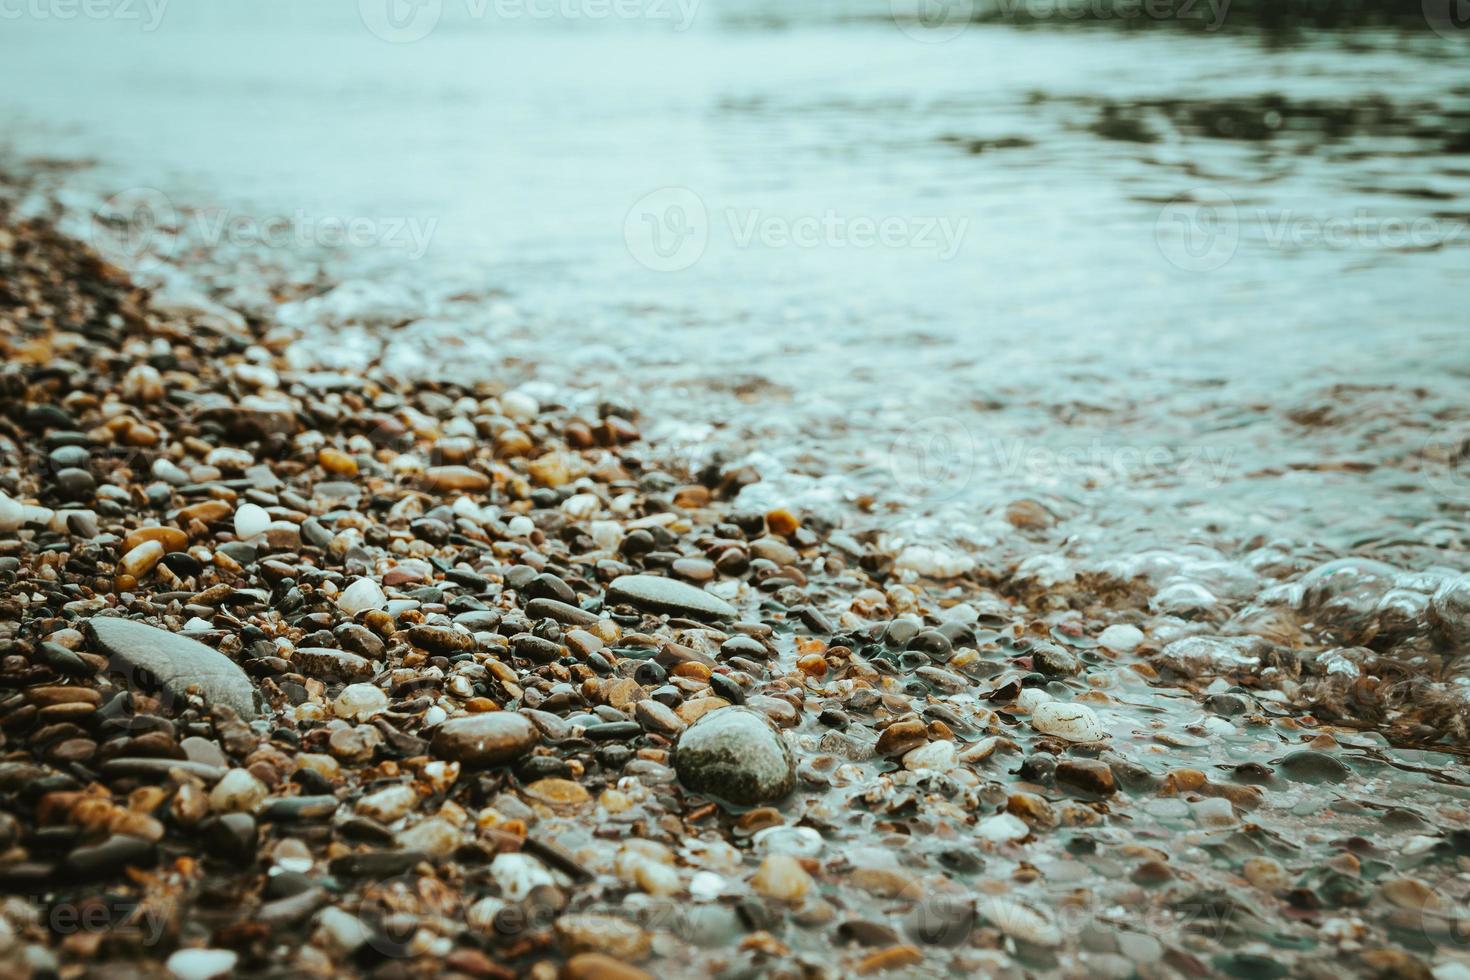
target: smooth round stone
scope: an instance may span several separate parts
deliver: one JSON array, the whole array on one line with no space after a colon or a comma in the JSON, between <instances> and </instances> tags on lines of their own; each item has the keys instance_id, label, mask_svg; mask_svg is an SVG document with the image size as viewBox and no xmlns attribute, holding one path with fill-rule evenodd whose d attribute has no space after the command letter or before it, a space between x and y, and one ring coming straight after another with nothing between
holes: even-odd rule
<instances>
[{"instance_id":1,"label":"smooth round stone","mask_svg":"<svg viewBox=\"0 0 1470 980\"><path fill-rule=\"evenodd\" d=\"M1461 647L1470 646L1470 574L1465 574L1446 582L1435 591L1428 604L1428 617L1431 624L1445 639L1455 646Z\"/></svg>"},{"instance_id":2,"label":"smooth round stone","mask_svg":"<svg viewBox=\"0 0 1470 980\"><path fill-rule=\"evenodd\" d=\"M7 495L0 493L0 533L12 533L20 529L24 522L25 512L24 506Z\"/></svg>"},{"instance_id":3,"label":"smooth round stone","mask_svg":"<svg viewBox=\"0 0 1470 980\"><path fill-rule=\"evenodd\" d=\"M352 616L362 611L383 609L387 604L387 598L382 589L372 579L362 578L353 583L342 592L337 601L338 608Z\"/></svg>"},{"instance_id":4,"label":"smooth round stone","mask_svg":"<svg viewBox=\"0 0 1470 980\"><path fill-rule=\"evenodd\" d=\"M607 601L612 604L626 603L651 612L698 618L729 619L737 615L734 607L720 598L692 585L656 575L635 574L618 577L608 586Z\"/></svg>"},{"instance_id":5,"label":"smooth round stone","mask_svg":"<svg viewBox=\"0 0 1470 980\"><path fill-rule=\"evenodd\" d=\"M762 713L743 707L728 707L711 711L701 717L682 734L674 751L674 767L681 781L688 789L737 806L753 806L781 800L791 792L795 784L796 768L790 749L774 724Z\"/></svg>"},{"instance_id":6,"label":"smooth round stone","mask_svg":"<svg viewBox=\"0 0 1470 980\"><path fill-rule=\"evenodd\" d=\"M1135 626L1118 624L1110 626L1103 630L1097 639L1100 645L1109 650L1126 653L1134 650L1145 640L1145 634Z\"/></svg>"},{"instance_id":7,"label":"smooth round stone","mask_svg":"<svg viewBox=\"0 0 1470 980\"><path fill-rule=\"evenodd\" d=\"M387 709L389 702L386 694L372 684L359 683L346 686L333 703L333 712L340 718L351 720L364 720Z\"/></svg>"},{"instance_id":8,"label":"smooth round stone","mask_svg":"<svg viewBox=\"0 0 1470 980\"><path fill-rule=\"evenodd\" d=\"M516 712L492 711L452 718L440 725L431 742L431 751L439 758L460 762L468 767L481 768L507 763L523 755L536 745L540 738L539 732L528 718Z\"/></svg>"},{"instance_id":9,"label":"smooth round stone","mask_svg":"<svg viewBox=\"0 0 1470 980\"><path fill-rule=\"evenodd\" d=\"M96 480L89 471L75 467L70 467L56 472L56 488L59 495L65 500L80 501L90 499L96 491Z\"/></svg>"},{"instance_id":10,"label":"smooth round stone","mask_svg":"<svg viewBox=\"0 0 1470 980\"><path fill-rule=\"evenodd\" d=\"M178 980L208 980L229 974L234 970L238 957L236 953L230 950L193 948L180 950L170 955L165 965L170 975Z\"/></svg>"},{"instance_id":11,"label":"smooth round stone","mask_svg":"<svg viewBox=\"0 0 1470 980\"><path fill-rule=\"evenodd\" d=\"M1286 755L1277 764L1285 777L1293 781L1311 783L1339 783L1345 781L1351 774L1349 767L1336 758L1323 752L1308 750L1295 751Z\"/></svg>"},{"instance_id":12,"label":"smooth round stone","mask_svg":"<svg viewBox=\"0 0 1470 980\"><path fill-rule=\"evenodd\" d=\"M236 511L234 517L234 527L236 535L241 541L247 541L265 533L271 524L271 518L267 511L258 505L251 503L244 503Z\"/></svg>"},{"instance_id":13,"label":"smooth round stone","mask_svg":"<svg viewBox=\"0 0 1470 980\"><path fill-rule=\"evenodd\" d=\"M1092 742L1107 738L1107 733L1095 713L1083 705L1057 701L1048 701L1034 706L1032 713L1032 724L1040 732L1076 742Z\"/></svg>"}]
</instances>

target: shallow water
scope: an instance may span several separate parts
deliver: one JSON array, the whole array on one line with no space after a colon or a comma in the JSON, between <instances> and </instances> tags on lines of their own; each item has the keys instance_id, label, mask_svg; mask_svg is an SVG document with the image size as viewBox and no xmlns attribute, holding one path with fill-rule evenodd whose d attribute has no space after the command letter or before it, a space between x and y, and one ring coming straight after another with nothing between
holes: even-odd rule
<instances>
[{"instance_id":1,"label":"shallow water","mask_svg":"<svg viewBox=\"0 0 1470 980\"><path fill-rule=\"evenodd\" d=\"M146 275L168 277L187 255L224 298L301 331L300 361L548 384L641 407L661 445L699 460L752 461L766 479L746 491L751 506L788 503L859 516L908 539L1011 557L1055 551L1116 571L1149 565L1154 549L1230 562L1267 539L1387 558L1415 570L1465 568L1464 382L1470 363L1463 338L1470 90L1456 70L1464 36L1379 29L1277 36L1227 19L1219 31L1021 28L1010 23L897 24L882 5L823 5L798 17L753 4L639 7L643 17L533 16L529 7L446 4L425 38L390 44L372 8L275 4L162 10L159 21L11 19L0 39L8 149L21 156L101 161L59 181L86 212L100 195L138 224L76 226ZM1058 527L1027 538L999 517L1018 498L1040 500ZM263 284L295 281L285 306ZM357 244L336 247L342 221Z\"/></svg>"}]
</instances>

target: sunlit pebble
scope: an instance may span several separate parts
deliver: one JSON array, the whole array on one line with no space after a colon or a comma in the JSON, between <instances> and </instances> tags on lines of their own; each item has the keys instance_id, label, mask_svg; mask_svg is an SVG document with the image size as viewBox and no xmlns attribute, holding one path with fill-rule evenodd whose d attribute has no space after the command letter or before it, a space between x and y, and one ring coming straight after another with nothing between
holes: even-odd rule
<instances>
[{"instance_id":1,"label":"sunlit pebble","mask_svg":"<svg viewBox=\"0 0 1470 980\"><path fill-rule=\"evenodd\" d=\"M357 812L385 824L390 824L409 813L418 802L418 794L407 784L397 784L388 786L367 795L358 800L355 808Z\"/></svg>"},{"instance_id":2,"label":"sunlit pebble","mask_svg":"<svg viewBox=\"0 0 1470 980\"><path fill-rule=\"evenodd\" d=\"M1107 649L1122 653L1130 652L1137 648L1145 639L1144 633L1135 626L1118 624L1107 627L1098 637L1099 644Z\"/></svg>"},{"instance_id":3,"label":"sunlit pebble","mask_svg":"<svg viewBox=\"0 0 1470 980\"><path fill-rule=\"evenodd\" d=\"M505 897L512 901L519 901L527 896L534 887L554 884L551 874L536 858L526 854L512 852L497 855L491 863L490 873Z\"/></svg>"},{"instance_id":4,"label":"sunlit pebble","mask_svg":"<svg viewBox=\"0 0 1470 980\"><path fill-rule=\"evenodd\" d=\"M358 683L346 686L333 702L333 712L337 717L350 720L364 720L387 709L389 702L386 694L374 685L366 683Z\"/></svg>"},{"instance_id":5,"label":"sunlit pebble","mask_svg":"<svg viewBox=\"0 0 1470 980\"><path fill-rule=\"evenodd\" d=\"M539 414L540 408L539 403L536 398L522 391L516 390L507 393L500 398L501 410L507 417L520 421L532 420Z\"/></svg>"},{"instance_id":6,"label":"sunlit pebble","mask_svg":"<svg viewBox=\"0 0 1470 980\"><path fill-rule=\"evenodd\" d=\"M752 888L762 896L783 901L795 902L803 899L813 886L811 877L796 858L786 855L773 854L765 858L750 882Z\"/></svg>"},{"instance_id":7,"label":"sunlit pebble","mask_svg":"<svg viewBox=\"0 0 1470 980\"><path fill-rule=\"evenodd\" d=\"M420 774L434 793L446 793L457 780L461 770L461 764L457 762L448 762L437 760L424 764Z\"/></svg>"},{"instance_id":8,"label":"sunlit pebble","mask_svg":"<svg viewBox=\"0 0 1470 980\"><path fill-rule=\"evenodd\" d=\"M24 522L25 510L23 505L4 494L0 492L0 533L12 533L20 529Z\"/></svg>"},{"instance_id":9,"label":"sunlit pebble","mask_svg":"<svg viewBox=\"0 0 1470 980\"><path fill-rule=\"evenodd\" d=\"M347 614L354 615L362 611L383 609L387 604L388 600L382 589L372 579L362 578L348 586L338 598L338 607Z\"/></svg>"},{"instance_id":10,"label":"sunlit pebble","mask_svg":"<svg viewBox=\"0 0 1470 980\"><path fill-rule=\"evenodd\" d=\"M267 511L258 505L248 502L241 505L236 511L234 517L234 527L237 538L242 541L247 541L266 532L270 525L271 519Z\"/></svg>"},{"instance_id":11,"label":"sunlit pebble","mask_svg":"<svg viewBox=\"0 0 1470 980\"><path fill-rule=\"evenodd\" d=\"M1022 712L1031 713L1040 705L1053 700L1053 696L1037 688L1023 688L1015 700L1014 708Z\"/></svg>"},{"instance_id":12,"label":"sunlit pebble","mask_svg":"<svg viewBox=\"0 0 1470 980\"><path fill-rule=\"evenodd\" d=\"M171 460L159 456L152 465L151 472L153 477L175 486L187 485L190 481L189 475Z\"/></svg>"},{"instance_id":13,"label":"sunlit pebble","mask_svg":"<svg viewBox=\"0 0 1470 980\"><path fill-rule=\"evenodd\" d=\"M329 946L345 953L351 953L363 945L372 935L371 930L355 916L345 910L329 905L319 913L317 921L319 933Z\"/></svg>"},{"instance_id":14,"label":"sunlit pebble","mask_svg":"<svg viewBox=\"0 0 1470 980\"><path fill-rule=\"evenodd\" d=\"M170 975L178 980L209 980L229 974L234 970L238 957L236 953L229 950L192 948L179 950L170 955L165 965Z\"/></svg>"},{"instance_id":15,"label":"sunlit pebble","mask_svg":"<svg viewBox=\"0 0 1470 980\"><path fill-rule=\"evenodd\" d=\"M279 377L273 369L264 365L242 363L235 366L233 373L237 379L246 385L258 389L274 389L279 387Z\"/></svg>"},{"instance_id":16,"label":"sunlit pebble","mask_svg":"<svg viewBox=\"0 0 1470 980\"><path fill-rule=\"evenodd\" d=\"M252 813L262 804L268 794L268 788L248 770L237 768L229 770L210 793L211 808L218 813L244 812Z\"/></svg>"},{"instance_id":17,"label":"sunlit pebble","mask_svg":"<svg viewBox=\"0 0 1470 980\"><path fill-rule=\"evenodd\" d=\"M822 850L824 843L820 833L814 829L808 827L778 826L764 829L756 833L752 839L752 843L756 849L766 853L776 853L802 857L814 857Z\"/></svg>"},{"instance_id":18,"label":"sunlit pebble","mask_svg":"<svg viewBox=\"0 0 1470 980\"><path fill-rule=\"evenodd\" d=\"M446 710L437 705L433 705L424 712L422 723L422 727L426 729L432 728L442 723L448 717Z\"/></svg>"},{"instance_id":19,"label":"sunlit pebble","mask_svg":"<svg viewBox=\"0 0 1470 980\"><path fill-rule=\"evenodd\" d=\"M595 494L587 493L579 493L573 495L563 502L562 509L568 516L578 519L585 519L596 513L600 506L600 501Z\"/></svg>"},{"instance_id":20,"label":"sunlit pebble","mask_svg":"<svg viewBox=\"0 0 1470 980\"><path fill-rule=\"evenodd\" d=\"M1092 742L1106 738L1107 734L1096 714L1084 705L1054 701L1049 701L1038 705L1032 710L1032 724L1038 731L1076 742Z\"/></svg>"},{"instance_id":21,"label":"sunlit pebble","mask_svg":"<svg viewBox=\"0 0 1470 980\"><path fill-rule=\"evenodd\" d=\"M200 617L195 616L188 620L184 625L183 632L201 632L213 630L214 626L211 622Z\"/></svg>"},{"instance_id":22,"label":"sunlit pebble","mask_svg":"<svg viewBox=\"0 0 1470 980\"><path fill-rule=\"evenodd\" d=\"M446 856L454 851L462 841L463 836L460 830L441 817L432 817L397 833L394 839L398 847L405 850L417 850L436 857Z\"/></svg>"},{"instance_id":23,"label":"sunlit pebble","mask_svg":"<svg viewBox=\"0 0 1470 980\"><path fill-rule=\"evenodd\" d=\"M315 865L311 852L303 842L296 838L285 838L276 845L272 853L272 859L276 868L286 872L307 873Z\"/></svg>"},{"instance_id":24,"label":"sunlit pebble","mask_svg":"<svg viewBox=\"0 0 1470 980\"><path fill-rule=\"evenodd\" d=\"M904 768L910 771L930 770L940 772L947 772L957 764L957 749L954 742L946 740L938 740L914 749L905 754L902 759Z\"/></svg>"},{"instance_id":25,"label":"sunlit pebble","mask_svg":"<svg viewBox=\"0 0 1470 980\"><path fill-rule=\"evenodd\" d=\"M691 879L689 886L690 895L696 900L703 901L711 901L719 897L726 889L726 879L719 874L709 871L698 871Z\"/></svg>"},{"instance_id":26,"label":"sunlit pebble","mask_svg":"<svg viewBox=\"0 0 1470 980\"><path fill-rule=\"evenodd\" d=\"M622 527L615 521L593 521L588 526L588 530L598 549L611 552L617 548L623 539Z\"/></svg>"},{"instance_id":27,"label":"sunlit pebble","mask_svg":"<svg viewBox=\"0 0 1470 980\"><path fill-rule=\"evenodd\" d=\"M481 932L487 932L494 929L497 917L506 908L508 903L503 899L492 896L486 896L473 903L466 911L465 918L468 925Z\"/></svg>"},{"instance_id":28,"label":"sunlit pebble","mask_svg":"<svg viewBox=\"0 0 1470 980\"><path fill-rule=\"evenodd\" d=\"M1031 832L1029 826L1019 818L1009 813L1002 813L982 819L976 827L976 834L983 839L999 842L1021 840Z\"/></svg>"},{"instance_id":29,"label":"sunlit pebble","mask_svg":"<svg viewBox=\"0 0 1470 980\"><path fill-rule=\"evenodd\" d=\"M531 519L522 515L517 515L507 522L507 532L513 537L527 537L535 531L535 524Z\"/></svg>"}]
</instances>

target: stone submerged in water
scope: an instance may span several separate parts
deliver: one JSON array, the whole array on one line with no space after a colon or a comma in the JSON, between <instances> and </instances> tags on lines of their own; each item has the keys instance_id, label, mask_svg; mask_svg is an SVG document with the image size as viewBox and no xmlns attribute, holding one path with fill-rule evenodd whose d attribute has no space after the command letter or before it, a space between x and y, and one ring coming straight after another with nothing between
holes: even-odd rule
<instances>
[{"instance_id":1,"label":"stone submerged in water","mask_svg":"<svg viewBox=\"0 0 1470 980\"><path fill-rule=\"evenodd\" d=\"M685 788L739 806L753 806L778 801L791 793L795 783L795 763L789 747L776 727L762 714L744 707L727 707L708 712L683 733L675 748L673 765Z\"/></svg>"},{"instance_id":2,"label":"stone submerged in water","mask_svg":"<svg viewBox=\"0 0 1470 980\"><path fill-rule=\"evenodd\" d=\"M510 762L529 751L540 740L539 732L529 719L517 712L492 711L452 718L442 724L432 739L431 750L437 757L458 762L473 768L483 768Z\"/></svg>"},{"instance_id":3,"label":"stone submerged in water","mask_svg":"<svg viewBox=\"0 0 1470 980\"><path fill-rule=\"evenodd\" d=\"M692 585L655 575L636 574L622 576L614 580L607 589L607 601L611 604L626 603L648 611L706 619L730 619L736 615L736 610L728 603L716 596Z\"/></svg>"},{"instance_id":4,"label":"stone submerged in water","mask_svg":"<svg viewBox=\"0 0 1470 980\"><path fill-rule=\"evenodd\" d=\"M247 720L258 716L255 687L239 666L217 651L197 641L141 623L116 617L93 617L87 624L96 641L111 657L111 671L127 676L130 685L159 689L164 697L182 701L190 687L196 688L208 703L228 705Z\"/></svg>"}]
</instances>

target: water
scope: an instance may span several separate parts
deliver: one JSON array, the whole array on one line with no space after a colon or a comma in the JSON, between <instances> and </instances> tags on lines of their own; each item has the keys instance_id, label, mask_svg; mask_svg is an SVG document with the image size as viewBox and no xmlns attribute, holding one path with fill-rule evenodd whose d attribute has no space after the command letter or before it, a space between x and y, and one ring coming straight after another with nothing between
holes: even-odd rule
<instances>
[{"instance_id":1,"label":"water","mask_svg":"<svg viewBox=\"0 0 1470 980\"><path fill-rule=\"evenodd\" d=\"M422 40L392 44L371 33L355 4L222 4L164 9L160 21L11 19L0 34L1 114L11 155L96 162L57 179L85 207L114 194L128 214L177 225L221 297L301 330L301 360L552 385L640 406L662 447L691 461L753 462L765 476L748 500L828 509L902 537L1007 559L1059 553L1093 567L1197 546L1231 561L1269 540L1388 558L1415 570L1464 568L1468 483L1454 461L1466 429L1464 312L1470 94L1459 71L1465 36L1396 26L1283 34L1258 29L1248 9L1213 33L1165 22L1027 26L1000 13L923 28L874 3L825 4L793 14L783 5L725 2L636 8L646 16L597 18L579 4L557 17L450 2ZM1020 535L1000 515L1022 497L1042 502L1054 527ZM144 234L151 252L124 259L184 258L180 239ZM358 229L360 246L332 247L341 222ZM169 276L175 264L141 261L142 275Z\"/></svg>"}]
</instances>

